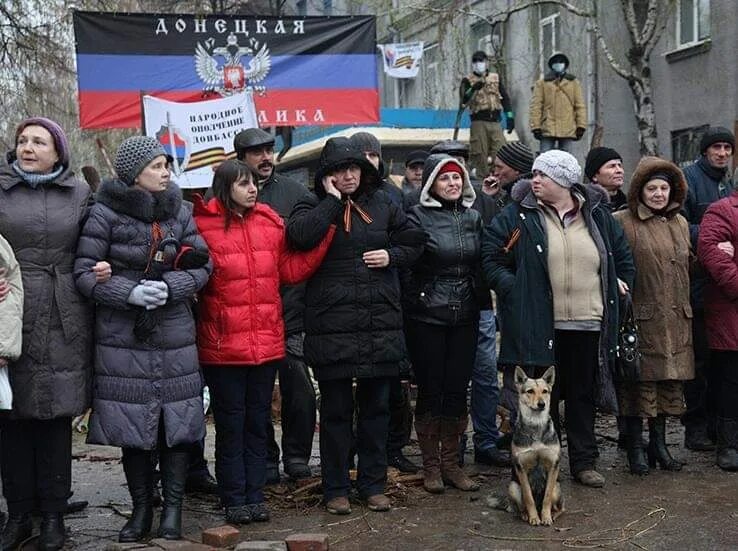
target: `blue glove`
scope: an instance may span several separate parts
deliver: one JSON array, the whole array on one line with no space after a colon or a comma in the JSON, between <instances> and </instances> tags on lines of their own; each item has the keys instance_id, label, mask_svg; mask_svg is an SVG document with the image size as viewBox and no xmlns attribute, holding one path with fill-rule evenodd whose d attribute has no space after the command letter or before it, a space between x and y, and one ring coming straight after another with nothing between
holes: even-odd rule
<instances>
[{"instance_id":1,"label":"blue glove","mask_svg":"<svg viewBox=\"0 0 738 551\"><path fill-rule=\"evenodd\" d=\"M134 286L126 302L135 306L146 307L155 303L156 301L157 290L151 287L141 284Z\"/></svg>"},{"instance_id":2,"label":"blue glove","mask_svg":"<svg viewBox=\"0 0 738 551\"><path fill-rule=\"evenodd\" d=\"M152 300L146 307L147 310L151 310L164 305L168 298L168 286L164 281L156 280L141 280L141 284L147 288L151 292Z\"/></svg>"}]
</instances>

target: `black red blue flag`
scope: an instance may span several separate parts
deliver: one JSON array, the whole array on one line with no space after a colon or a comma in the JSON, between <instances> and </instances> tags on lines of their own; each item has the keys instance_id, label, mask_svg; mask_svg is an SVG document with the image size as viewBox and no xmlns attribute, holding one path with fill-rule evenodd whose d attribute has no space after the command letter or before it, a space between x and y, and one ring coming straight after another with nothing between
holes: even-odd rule
<instances>
[{"instance_id":1,"label":"black red blue flag","mask_svg":"<svg viewBox=\"0 0 738 551\"><path fill-rule=\"evenodd\" d=\"M325 17L198 16L194 15L129 14L74 12L81 128L135 128L141 125L140 100L142 93L176 101L200 101L247 90L252 90L260 126L285 126L371 123L379 121L379 99L377 85L375 18L371 16Z\"/></svg>"}]
</instances>

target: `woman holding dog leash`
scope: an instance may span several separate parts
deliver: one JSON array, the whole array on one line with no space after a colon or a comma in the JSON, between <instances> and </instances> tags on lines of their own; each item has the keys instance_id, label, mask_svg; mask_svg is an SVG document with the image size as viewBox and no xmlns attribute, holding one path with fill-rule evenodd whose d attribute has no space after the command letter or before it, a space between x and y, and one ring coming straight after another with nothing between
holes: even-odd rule
<instances>
[{"instance_id":1,"label":"woman holding dog leash","mask_svg":"<svg viewBox=\"0 0 738 551\"><path fill-rule=\"evenodd\" d=\"M499 214L486 229L482 247L482 261L485 277L498 296L503 324L499 362L505 366L505 383L510 385L515 365L524 368L528 375L536 377L555 363L557 381L551 397L551 413L559 435L558 400L566 400L565 419L570 470L575 480L585 486L602 487L606 479L594 468L598 453L594 430L596 407L608 413L618 411L610 363L615 357L619 321L618 302L633 283L634 271L632 256L621 227L615 222L606 205L606 191L598 186L580 185L581 168L573 156L565 151L549 150L534 160L532 181L523 180L514 186L511 195L514 202Z\"/></svg>"},{"instance_id":2,"label":"woman holding dog leash","mask_svg":"<svg viewBox=\"0 0 738 551\"><path fill-rule=\"evenodd\" d=\"M181 539L181 508L191 444L202 439L205 429L202 396L202 381L197 354L192 299L208 280L211 269L207 256L207 246L197 231L190 207L183 203L180 189L171 181L168 166L170 159L154 137L135 136L125 140L118 149L115 162L117 178L103 183L78 243L75 274L78 290L97 303L95 370L92 413L90 418L88 443L123 447L123 466L133 505L133 514L119 534L119 542L141 541L151 530L153 474L151 455L155 449L159 452L164 502L157 535L166 539ZM89 268L100 260L108 260L113 268L113 276L104 283L97 283ZM199 253L193 262L185 252L193 250Z\"/></svg>"},{"instance_id":3,"label":"woman holding dog leash","mask_svg":"<svg viewBox=\"0 0 738 551\"><path fill-rule=\"evenodd\" d=\"M665 416L680 416L685 410L682 381L694 378L694 363L691 322L692 314L689 298L690 239L687 221L679 213L687 195L687 183L681 170L671 162L655 157L645 157L639 163L632 177L628 195L627 209L616 212L613 217L621 224L632 251L637 272L632 295L632 306L638 329L640 360L640 373L624 373L616 385L620 414L625 419L627 455L631 474L646 475L657 464L664 470L679 471L683 465L670 455L665 442ZM642 418L648 418L649 438L646 457L642 436Z\"/></svg>"}]
</instances>

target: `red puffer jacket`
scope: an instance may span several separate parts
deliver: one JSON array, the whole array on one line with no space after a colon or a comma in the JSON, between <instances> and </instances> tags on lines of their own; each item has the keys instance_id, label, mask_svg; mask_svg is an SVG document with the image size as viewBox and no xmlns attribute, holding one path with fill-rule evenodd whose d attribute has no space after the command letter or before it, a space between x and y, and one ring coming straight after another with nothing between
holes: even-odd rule
<instances>
[{"instance_id":1,"label":"red puffer jacket","mask_svg":"<svg viewBox=\"0 0 738 551\"><path fill-rule=\"evenodd\" d=\"M705 324L709 347L716 350L738 350L738 194L735 194L715 202L708 207L700 225L698 240L698 252L699 260L710 276L705 292L704 302L705 306ZM731 242L736 251L732 257L716 246L725 241Z\"/></svg>"},{"instance_id":2,"label":"red puffer jacket","mask_svg":"<svg viewBox=\"0 0 738 551\"><path fill-rule=\"evenodd\" d=\"M279 289L282 283L295 284L308 279L320 265L335 233L335 227L331 227L325 238L314 250L302 252L288 250L284 224L280 216L265 204L258 203L241 218L233 217L227 232L224 227L225 209L219 200L214 198L206 203L199 197L195 197L194 219L203 238L207 242L214 267L212 275L200 295L200 310L198 318L198 350L201 363L220 365L257 365L285 357L285 333Z\"/></svg>"}]
</instances>

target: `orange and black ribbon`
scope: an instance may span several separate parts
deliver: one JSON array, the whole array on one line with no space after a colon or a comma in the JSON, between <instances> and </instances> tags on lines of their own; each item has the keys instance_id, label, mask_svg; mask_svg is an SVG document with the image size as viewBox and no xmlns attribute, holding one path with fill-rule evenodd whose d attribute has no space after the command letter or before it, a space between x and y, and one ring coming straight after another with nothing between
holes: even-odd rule
<instances>
[{"instance_id":1,"label":"orange and black ribbon","mask_svg":"<svg viewBox=\"0 0 738 551\"><path fill-rule=\"evenodd\" d=\"M515 228L511 234L510 238L506 245L503 247L504 253L509 253L515 245L519 239L521 234L521 230L519 228Z\"/></svg>"},{"instance_id":2,"label":"orange and black ribbon","mask_svg":"<svg viewBox=\"0 0 738 551\"><path fill-rule=\"evenodd\" d=\"M371 224L373 221L369 214L365 211L356 203L349 197L345 202L345 207L343 217L345 232L348 233L351 231L351 209L355 210L365 223Z\"/></svg>"}]
</instances>

